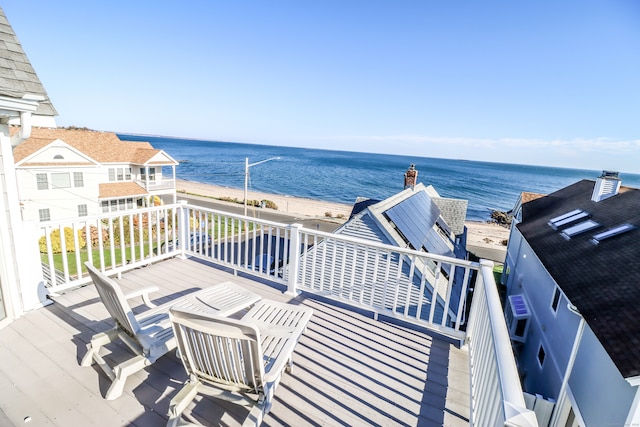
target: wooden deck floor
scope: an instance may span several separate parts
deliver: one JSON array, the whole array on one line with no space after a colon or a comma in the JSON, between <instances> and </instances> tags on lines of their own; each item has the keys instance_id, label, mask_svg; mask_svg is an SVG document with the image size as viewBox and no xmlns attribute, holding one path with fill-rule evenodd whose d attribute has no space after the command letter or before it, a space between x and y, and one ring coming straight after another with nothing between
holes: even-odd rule
<instances>
[{"instance_id":1,"label":"wooden deck floor","mask_svg":"<svg viewBox=\"0 0 640 427\"><path fill-rule=\"evenodd\" d=\"M294 425L353 425L468 426L469 410L469 378L467 353L439 337L387 322L374 320L368 316L304 294L291 301L284 290L251 278L237 276L194 260L173 259L128 273L119 281L125 290L153 284L162 287L154 300L158 304L185 293L227 280L231 280L267 298L303 304L314 309L314 315L294 354L294 371L283 376L271 411L264 421L265 426ZM86 286L55 298L55 303L27 314L0 331L0 421L1 425L63 426L164 426L170 401L186 378L182 365L173 352L127 380L124 395L113 401L102 399L110 383L100 369L79 367L79 362L92 335L111 327L94 287ZM244 408L206 398L187 410L192 419L204 425L239 426L247 412ZM123 346L112 345L110 357L117 360L128 354Z\"/></svg>"}]
</instances>

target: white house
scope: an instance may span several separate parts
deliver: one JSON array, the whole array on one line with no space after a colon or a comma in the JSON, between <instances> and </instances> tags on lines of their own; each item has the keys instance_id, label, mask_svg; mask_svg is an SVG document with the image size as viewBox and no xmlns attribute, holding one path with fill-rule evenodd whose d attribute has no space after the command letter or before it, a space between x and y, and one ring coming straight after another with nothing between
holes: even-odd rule
<instances>
[{"instance_id":1,"label":"white house","mask_svg":"<svg viewBox=\"0 0 640 427\"><path fill-rule=\"evenodd\" d=\"M121 141L115 133L84 130L34 128L30 137L14 150L15 164L21 210L24 219L30 221L45 221L91 215L109 211L128 210L156 203L176 203L175 183L175 167L178 163L162 150L154 149L148 142L133 142Z\"/></svg>"},{"instance_id":2,"label":"white house","mask_svg":"<svg viewBox=\"0 0 640 427\"><path fill-rule=\"evenodd\" d=\"M517 359L524 390L536 402L543 400L557 403L540 420L541 425L570 426L640 425L640 309L640 190L622 186L617 173L605 172L596 181L584 180L545 196L523 203L514 221L509 242L503 280L507 288L505 313Z\"/></svg>"}]
</instances>

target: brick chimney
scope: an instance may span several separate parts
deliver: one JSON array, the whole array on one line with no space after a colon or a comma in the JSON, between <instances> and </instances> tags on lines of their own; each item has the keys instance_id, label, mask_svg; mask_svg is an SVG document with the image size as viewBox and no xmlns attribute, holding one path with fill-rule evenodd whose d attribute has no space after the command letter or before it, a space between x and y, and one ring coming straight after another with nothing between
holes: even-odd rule
<instances>
[{"instance_id":1,"label":"brick chimney","mask_svg":"<svg viewBox=\"0 0 640 427\"><path fill-rule=\"evenodd\" d=\"M597 202L616 195L619 191L621 185L621 181L618 177L619 172L609 171L604 170L601 175L601 176L597 178L594 187L591 200Z\"/></svg>"},{"instance_id":2,"label":"brick chimney","mask_svg":"<svg viewBox=\"0 0 640 427\"><path fill-rule=\"evenodd\" d=\"M411 164L408 170L405 172L404 177L404 189L410 188L414 188L417 182L418 171L415 169L415 165Z\"/></svg>"}]
</instances>

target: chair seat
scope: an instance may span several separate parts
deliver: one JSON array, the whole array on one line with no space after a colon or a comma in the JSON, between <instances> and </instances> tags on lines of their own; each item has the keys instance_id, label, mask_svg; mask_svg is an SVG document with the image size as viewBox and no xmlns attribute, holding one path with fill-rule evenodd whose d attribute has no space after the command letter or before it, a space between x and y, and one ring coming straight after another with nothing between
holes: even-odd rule
<instances>
[{"instance_id":1,"label":"chair seat","mask_svg":"<svg viewBox=\"0 0 640 427\"><path fill-rule=\"evenodd\" d=\"M182 413L196 396L201 393L227 400L236 404L249 405L251 409L244 425L259 425L270 409L275 391L285 369L291 370L293 352L313 313L312 309L263 299L259 301L240 319L227 318L213 314L172 308L170 314L183 364L189 378L177 396L171 400L168 427L179 426Z\"/></svg>"}]
</instances>

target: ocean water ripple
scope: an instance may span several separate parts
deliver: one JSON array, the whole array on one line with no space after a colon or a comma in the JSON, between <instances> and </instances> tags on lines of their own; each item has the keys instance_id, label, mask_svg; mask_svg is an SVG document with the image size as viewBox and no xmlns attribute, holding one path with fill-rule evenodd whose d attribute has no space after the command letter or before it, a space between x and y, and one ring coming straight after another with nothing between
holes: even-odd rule
<instances>
[{"instance_id":1,"label":"ocean water ripple","mask_svg":"<svg viewBox=\"0 0 640 427\"><path fill-rule=\"evenodd\" d=\"M184 139L155 136L120 134L121 140L148 141L156 148L163 150L180 162L176 172L176 178L234 188L244 188L245 157L252 163L273 157L282 159L250 167L250 188L256 191L352 204L358 196L380 199L386 198L402 190L404 173L411 163L419 170L418 181L428 185L433 185L441 196L469 200L467 219L474 221L487 221L492 210L509 211L522 191L547 194L583 179L595 179L602 171L446 159L287 147ZM624 185L640 188L640 175L620 173Z\"/></svg>"}]
</instances>

